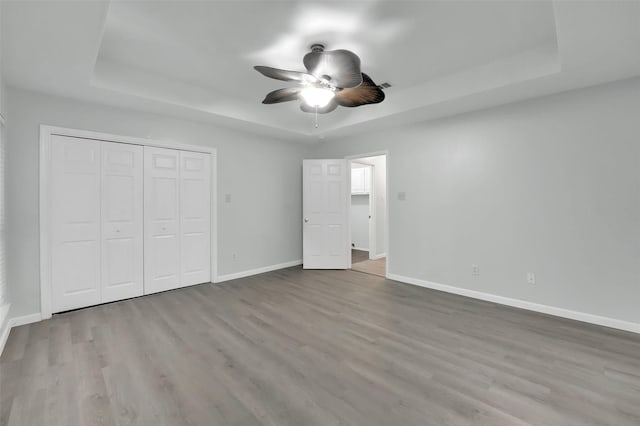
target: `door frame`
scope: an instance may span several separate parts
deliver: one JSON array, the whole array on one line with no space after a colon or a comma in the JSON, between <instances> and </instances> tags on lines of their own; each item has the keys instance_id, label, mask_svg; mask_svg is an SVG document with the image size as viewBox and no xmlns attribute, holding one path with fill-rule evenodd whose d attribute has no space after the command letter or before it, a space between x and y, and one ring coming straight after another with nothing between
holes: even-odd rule
<instances>
[{"instance_id":1,"label":"door frame","mask_svg":"<svg viewBox=\"0 0 640 426\"><path fill-rule=\"evenodd\" d=\"M386 167L385 174L386 189L385 212L385 221L384 228L386 243L386 260L385 277L389 278L391 267L391 247L390 243L391 239L389 229L389 214L390 210L389 183L389 150L379 150L381 151L376 151L350 155L344 157L348 162L350 171L352 162L363 158L379 156L385 156ZM377 191L374 182L376 181L372 172L372 184L371 188L373 192ZM371 228L377 220L377 216L373 214L374 220L370 222L370 231ZM376 207L372 200L374 197L370 196L370 203L371 207ZM350 198L348 207L349 211L349 217L351 214L351 201ZM375 172L375 166L372 166L372 171ZM376 237L376 242L375 246L377 246L377 234ZM371 237L370 239L370 248L371 246Z\"/></svg>"},{"instance_id":2,"label":"door frame","mask_svg":"<svg viewBox=\"0 0 640 426\"><path fill-rule=\"evenodd\" d=\"M211 230L210 234L211 240L211 278L213 283L218 282L217 229L217 149L211 147L125 136L77 129L40 124L39 191L40 255L40 279L41 319L49 319L52 315L51 262L51 207L50 203L51 189L51 137L55 135L85 139L128 144L133 145L157 147L211 154L211 186Z\"/></svg>"},{"instance_id":3,"label":"door frame","mask_svg":"<svg viewBox=\"0 0 640 426\"><path fill-rule=\"evenodd\" d=\"M375 238L372 240L371 236L376 234L375 229L376 218L374 214L375 182L375 165L357 162L357 159L352 159L349 163L352 167L354 163L362 165L370 169L369 184L369 203L368 237L369 246L368 251L370 260L376 260L372 256L372 252L375 252ZM352 204L353 198L350 198L350 204ZM353 227L350 227L351 231L353 231ZM359 248L355 247L353 248L357 249Z\"/></svg>"}]
</instances>

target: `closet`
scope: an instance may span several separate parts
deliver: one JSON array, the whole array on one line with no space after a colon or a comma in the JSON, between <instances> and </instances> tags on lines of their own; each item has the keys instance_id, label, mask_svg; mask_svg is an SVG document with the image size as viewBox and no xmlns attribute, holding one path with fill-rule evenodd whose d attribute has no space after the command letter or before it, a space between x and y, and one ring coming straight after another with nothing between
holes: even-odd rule
<instances>
[{"instance_id":1,"label":"closet","mask_svg":"<svg viewBox=\"0 0 640 426\"><path fill-rule=\"evenodd\" d=\"M51 312L59 312L211 281L211 185L210 154L56 135L50 135L50 176L48 201L50 214L50 258Z\"/></svg>"},{"instance_id":2,"label":"closet","mask_svg":"<svg viewBox=\"0 0 640 426\"><path fill-rule=\"evenodd\" d=\"M145 147L145 294L157 292L210 281L210 162L208 154L160 148Z\"/></svg>"}]
</instances>

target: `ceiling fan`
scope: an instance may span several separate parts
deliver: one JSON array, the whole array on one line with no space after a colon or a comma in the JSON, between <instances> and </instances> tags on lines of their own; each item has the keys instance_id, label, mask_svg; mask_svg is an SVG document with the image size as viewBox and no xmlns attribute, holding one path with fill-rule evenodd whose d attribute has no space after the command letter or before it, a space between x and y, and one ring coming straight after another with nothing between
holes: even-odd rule
<instances>
[{"instance_id":1,"label":"ceiling fan","mask_svg":"<svg viewBox=\"0 0 640 426\"><path fill-rule=\"evenodd\" d=\"M298 82L299 86L279 89L268 93L262 102L264 104L271 104L298 100L302 101L300 108L305 112L325 114L334 110L339 106L348 107L355 107L382 102L386 97L381 88L389 86L377 86L367 74L361 72L360 65L360 58L353 52L346 50L339 50L325 51L323 44L313 44L310 52L304 56L303 62L308 72L289 71L263 66L254 66L256 70L267 77L279 80Z\"/></svg>"}]
</instances>

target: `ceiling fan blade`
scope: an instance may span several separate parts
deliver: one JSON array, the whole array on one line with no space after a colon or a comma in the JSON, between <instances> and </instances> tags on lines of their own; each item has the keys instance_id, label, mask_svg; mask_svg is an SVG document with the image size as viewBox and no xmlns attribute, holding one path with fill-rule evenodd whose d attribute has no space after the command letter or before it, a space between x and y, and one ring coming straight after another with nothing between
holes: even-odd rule
<instances>
[{"instance_id":1,"label":"ceiling fan blade","mask_svg":"<svg viewBox=\"0 0 640 426\"><path fill-rule=\"evenodd\" d=\"M325 114L334 111L338 106L338 105L335 100L331 100L325 107L319 108L318 107L317 112L320 114ZM305 112L310 113L315 113L317 109L306 104L306 103L302 102L300 106L300 109Z\"/></svg>"},{"instance_id":2,"label":"ceiling fan blade","mask_svg":"<svg viewBox=\"0 0 640 426\"><path fill-rule=\"evenodd\" d=\"M373 81L368 75L362 73L362 83L360 86L352 88L346 88L335 93L335 100L340 106L349 107L355 107L368 104L374 104L382 102L385 98L385 94Z\"/></svg>"},{"instance_id":3,"label":"ceiling fan blade","mask_svg":"<svg viewBox=\"0 0 640 426\"><path fill-rule=\"evenodd\" d=\"M362 80L360 65L360 58L352 52L347 50L334 50L332 51L314 51L305 55L303 62L309 73L319 79L327 80L332 85L339 88L350 88L355 87L361 84Z\"/></svg>"},{"instance_id":4,"label":"ceiling fan blade","mask_svg":"<svg viewBox=\"0 0 640 426\"><path fill-rule=\"evenodd\" d=\"M265 66L254 66L255 71L256 70L265 76L271 78L284 81L296 81L308 83L317 83L318 79L312 75L306 73L294 71L287 70L283 70Z\"/></svg>"},{"instance_id":5,"label":"ceiling fan blade","mask_svg":"<svg viewBox=\"0 0 640 426\"><path fill-rule=\"evenodd\" d=\"M264 104L272 104L291 101L298 100L300 94L301 88L282 88L268 93L262 102Z\"/></svg>"}]
</instances>

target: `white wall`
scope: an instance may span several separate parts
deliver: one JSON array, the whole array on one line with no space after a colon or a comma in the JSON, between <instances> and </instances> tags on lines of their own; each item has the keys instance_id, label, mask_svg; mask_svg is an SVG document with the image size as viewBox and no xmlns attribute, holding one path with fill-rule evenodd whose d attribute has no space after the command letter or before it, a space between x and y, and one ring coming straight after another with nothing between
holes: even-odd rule
<instances>
[{"instance_id":1,"label":"white wall","mask_svg":"<svg viewBox=\"0 0 640 426\"><path fill-rule=\"evenodd\" d=\"M8 129L8 203L9 285L12 296L12 317L40 312L39 275L39 234L38 197L39 125L44 124L109 133L216 147L218 155L218 226L219 274L224 275L301 259L301 166L304 152L308 149L304 144L287 143L219 128L211 125L93 104L11 88L7 92L9 100L7 119L11 124ZM232 194L232 203L224 203L224 194ZM237 253L237 260L233 260L232 253Z\"/></svg>"},{"instance_id":2,"label":"white wall","mask_svg":"<svg viewBox=\"0 0 640 426\"><path fill-rule=\"evenodd\" d=\"M369 250L369 213L370 207L368 194L351 195L351 207L350 211L351 219L351 241L354 248L367 251Z\"/></svg>"},{"instance_id":3,"label":"white wall","mask_svg":"<svg viewBox=\"0 0 640 426\"><path fill-rule=\"evenodd\" d=\"M398 275L640 324L640 78L547 97L435 121L326 142L316 149L315 157L339 157L388 149L390 221L389 250L390 272ZM536 285L526 284L526 272L536 272ZM471 264L480 265L480 276L471 276ZM406 192L406 201L398 201L400 191Z\"/></svg>"},{"instance_id":4,"label":"white wall","mask_svg":"<svg viewBox=\"0 0 640 426\"><path fill-rule=\"evenodd\" d=\"M1 37L2 32L0 27L0 112L5 117L6 104L5 93L5 86L4 79L2 73L3 56L2 51L3 51L2 46L2 35ZM3 9L2 5L0 5L0 26L2 25L2 17Z\"/></svg>"},{"instance_id":5,"label":"white wall","mask_svg":"<svg viewBox=\"0 0 640 426\"><path fill-rule=\"evenodd\" d=\"M6 282L6 271L0 269L0 304L0 353L2 350L7 330L7 325L8 313L10 305L10 299ZM0 116L0 150L4 149L4 144L6 144L6 127L2 122L6 114L6 101L4 80L2 74L2 51L1 53L2 40L0 40ZM0 208L5 209L0 215L4 216L6 211L5 207L6 203L5 190L4 184L0 189ZM4 241L6 233L5 229L0 229L0 244ZM4 170L6 163L0 165L0 171ZM3 159L4 155L0 151L0 161L4 161ZM0 260L4 263L5 268L6 266L5 259ZM5 181L0 177L0 183ZM1 16L2 8L0 5L0 14ZM0 23L2 20L0 15ZM0 34L2 33L0 28ZM0 224L4 228L5 226Z\"/></svg>"},{"instance_id":6,"label":"white wall","mask_svg":"<svg viewBox=\"0 0 640 426\"><path fill-rule=\"evenodd\" d=\"M386 156L382 155L362 158L357 159L358 162L369 164L373 166L373 182L374 194L372 219L374 223L374 232L375 244L369 245L375 245L374 252L374 257L380 257L386 255L386 205L387 201L386 174Z\"/></svg>"},{"instance_id":7,"label":"white wall","mask_svg":"<svg viewBox=\"0 0 640 426\"><path fill-rule=\"evenodd\" d=\"M301 258L301 161L303 157L336 157L385 150L389 150L389 270L394 274L640 324L640 267L640 78L439 120L326 142L306 154L307 147L220 129L210 125L86 103L14 89L8 89L8 164L9 288L14 316L39 312L38 181L38 131L40 123L119 134L216 146L219 154L219 218L220 274L227 274ZM537 284L526 284L526 272L536 272ZM470 275L473 263L480 264L480 276ZM232 203L223 203L225 193L232 193ZM399 191L406 192L406 201L396 199ZM238 252L238 261L232 261L232 252Z\"/></svg>"}]
</instances>

